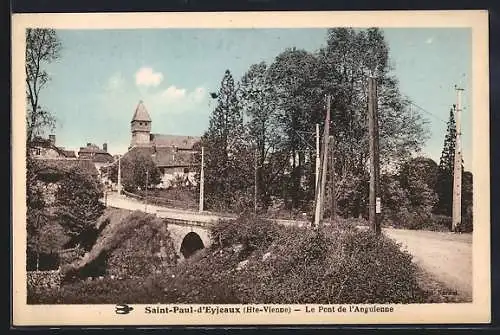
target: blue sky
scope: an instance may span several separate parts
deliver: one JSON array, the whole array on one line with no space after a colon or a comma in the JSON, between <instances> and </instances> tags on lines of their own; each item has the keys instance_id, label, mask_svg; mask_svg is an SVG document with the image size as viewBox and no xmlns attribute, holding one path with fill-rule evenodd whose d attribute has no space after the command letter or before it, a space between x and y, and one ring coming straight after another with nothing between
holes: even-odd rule
<instances>
[{"instance_id":1,"label":"blue sky","mask_svg":"<svg viewBox=\"0 0 500 335\"><path fill-rule=\"evenodd\" d=\"M152 132L185 135L201 135L206 129L214 102L210 101L208 93L217 90L225 69L229 69L237 79L252 65L263 60L269 62L287 47L295 47L313 51L322 46L326 39L326 29L135 29L131 30L57 30L63 45L61 59L47 67L53 79L41 95L42 103L57 117L57 144L75 150L89 142L101 145L106 142L112 155L125 152L130 142L130 119L139 100L143 100L153 120ZM383 29L390 48L391 63L400 82L401 92L436 117L424 114L428 120L431 136L422 153L438 161L443 144L449 110L456 101L455 83L465 89L463 96L464 109L462 120L464 161L467 169L471 164L471 106L468 101L471 96L471 31L467 29L438 29L407 28L401 29Z\"/></svg>"}]
</instances>

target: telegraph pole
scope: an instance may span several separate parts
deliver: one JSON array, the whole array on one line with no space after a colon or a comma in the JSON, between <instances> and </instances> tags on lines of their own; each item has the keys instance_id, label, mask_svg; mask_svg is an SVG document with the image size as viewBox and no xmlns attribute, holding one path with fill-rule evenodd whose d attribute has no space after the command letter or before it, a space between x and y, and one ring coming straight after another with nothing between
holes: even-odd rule
<instances>
[{"instance_id":1,"label":"telegraph pole","mask_svg":"<svg viewBox=\"0 0 500 335\"><path fill-rule=\"evenodd\" d=\"M379 163L379 142L377 100L377 90L376 79L373 77L369 77L368 82L368 116L369 138L370 166L370 182L369 205L369 220L371 228L377 235L381 233L380 222L381 205L380 192L380 187L379 176L380 172Z\"/></svg>"},{"instance_id":2,"label":"telegraph pole","mask_svg":"<svg viewBox=\"0 0 500 335\"><path fill-rule=\"evenodd\" d=\"M118 172L117 183L117 187L118 195L121 195L122 188L121 181L121 155L118 155Z\"/></svg>"},{"instance_id":3,"label":"telegraph pole","mask_svg":"<svg viewBox=\"0 0 500 335\"><path fill-rule=\"evenodd\" d=\"M323 149L323 155L321 163L321 168L320 187L317 198L315 213L315 225L317 228L322 220L324 206L325 191L326 185L327 169L328 149L329 135L330 113L330 95L327 95L326 117L325 122L324 130Z\"/></svg>"},{"instance_id":4,"label":"telegraph pole","mask_svg":"<svg viewBox=\"0 0 500 335\"><path fill-rule=\"evenodd\" d=\"M147 212L148 193L149 174L149 171L146 171L146 178L145 195L145 212Z\"/></svg>"},{"instance_id":5,"label":"telegraph pole","mask_svg":"<svg viewBox=\"0 0 500 335\"><path fill-rule=\"evenodd\" d=\"M200 181L200 186L199 205L199 212L203 212L204 208L204 147L202 147L201 150L201 162Z\"/></svg>"},{"instance_id":6,"label":"telegraph pole","mask_svg":"<svg viewBox=\"0 0 500 335\"><path fill-rule=\"evenodd\" d=\"M257 162L258 154L258 150L256 147L254 154L254 213L257 213L257 205L258 187L258 177L257 172L258 166Z\"/></svg>"},{"instance_id":7,"label":"telegraph pole","mask_svg":"<svg viewBox=\"0 0 500 335\"><path fill-rule=\"evenodd\" d=\"M453 195L452 222L452 231L456 232L458 227L461 225L461 214L462 180L462 162L461 139L461 117L462 105L461 96L463 89L455 86L457 93L457 104L455 110L456 132L454 163Z\"/></svg>"},{"instance_id":8,"label":"telegraph pole","mask_svg":"<svg viewBox=\"0 0 500 335\"><path fill-rule=\"evenodd\" d=\"M319 178L320 168L320 136L319 132L320 132L318 123L316 123L316 156L315 175L315 190L317 190Z\"/></svg>"},{"instance_id":9,"label":"telegraph pole","mask_svg":"<svg viewBox=\"0 0 500 335\"><path fill-rule=\"evenodd\" d=\"M330 159L331 157L330 166L330 192L331 196L330 217L333 221L336 217L336 195L335 162L335 158L334 154L335 146L335 139L333 135L330 135Z\"/></svg>"}]
</instances>

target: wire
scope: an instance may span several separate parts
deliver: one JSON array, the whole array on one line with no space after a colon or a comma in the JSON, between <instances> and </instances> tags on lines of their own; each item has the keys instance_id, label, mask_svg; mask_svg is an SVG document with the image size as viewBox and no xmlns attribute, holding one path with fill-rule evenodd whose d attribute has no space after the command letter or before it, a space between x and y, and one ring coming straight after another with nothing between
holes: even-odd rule
<instances>
[{"instance_id":1,"label":"wire","mask_svg":"<svg viewBox=\"0 0 500 335\"><path fill-rule=\"evenodd\" d=\"M428 111L416 104L409 100L408 99L408 103L413 106L417 108L421 111L427 114L432 116L438 120L446 124L447 124L447 122L441 118L432 113Z\"/></svg>"}]
</instances>

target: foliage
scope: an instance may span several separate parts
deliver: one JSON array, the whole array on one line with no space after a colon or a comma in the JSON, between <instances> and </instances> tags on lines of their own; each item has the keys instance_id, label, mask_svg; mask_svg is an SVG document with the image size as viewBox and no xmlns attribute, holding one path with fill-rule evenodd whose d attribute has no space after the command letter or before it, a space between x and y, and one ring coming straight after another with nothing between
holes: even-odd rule
<instances>
[{"instance_id":1,"label":"foliage","mask_svg":"<svg viewBox=\"0 0 500 335\"><path fill-rule=\"evenodd\" d=\"M64 178L60 182L56 194L56 215L59 223L64 229L67 235L72 238L72 245L80 244L85 250L89 250L95 241L98 231L96 224L97 219L101 216L104 210L104 205L99 201L103 196L102 186L98 180L84 172L79 168L72 168L66 173Z\"/></svg>"},{"instance_id":2,"label":"foliage","mask_svg":"<svg viewBox=\"0 0 500 335\"><path fill-rule=\"evenodd\" d=\"M146 173L149 175L147 176L148 182L147 188L159 184L161 180L161 175L159 170L150 155L142 152L131 152L121 159L120 165L121 173L121 183L126 191L134 193L139 189L144 190L146 187ZM110 174L110 179L116 183L118 174L118 164L114 164L111 169Z\"/></svg>"},{"instance_id":3,"label":"foliage","mask_svg":"<svg viewBox=\"0 0 500 335\"><path fill-rule=\"evenodd\" d=\"M413 210L418 212L423 216L429 216L431 213L438 199L435 189L438 175L438 166L432 159L421 157L410 159L410 160L402 165L402 166L399 176L401 187L406 190L409 203Z\"/></svg>"},{"instance_id":4,"label":"foliage","mask_svg":"<svg viewBox=\"0 0 500 335\"><path fill-rule=\"evenodd\" d=\"M45 67L48 64L59 59L61 50L61 43L54 29L34 29L30 28L26 30L26 86L27 104L28 106L26 119L27 123L27 142L29 143L33 138L41 133L45 127L54 127L54 116L40 104L40 94L42 90L50 80L50 76Z\"/></svg>"},{"instance_id":5,"label":"foliage","mask_svg":"<svg viewBox=\"0 0 500 335\"><path fill-rule=\"evenodd\" d=\"M221 86L217 95L217 106L211 115L208 130L202 137L200 145L205 148L205 173L204 189L207 207L220 210L231 209L238 207L237 201L243 198L251 198L251 192L253 169L253 161L252 152L247 145L241 110L239 105L237 87L229 70L227 70L221 82Z\"/></svg>"},{"instance_id":6,"label":"foliage","mask_svg":"<svg viewBox=\"0 0 500 335\"><path fill-rule=\"evenodd\" d=\"M220 220L218 224L212 227L210 234L214 244L219 248L229 247L236 244L242 244L243 248L248 252L253 252L253 251L268 245L278 237L279 231L278 227L270 221L260 218L250 214L244 214L237 219L236 222L232 220Z\"/></svg>"},{"instance_id":7,"label":"foliage","mask_svg":"<svg viewBox=\"0 0 500 335\"><path fill-rule=\"evenodd\" d=\"M456 135L456 126L454 116L454 110L450 109L449 118L447 125L447 130L439 165L439 181L437 185L437 188L439 196L439 201L436 212L450 216L452 215L453 179Z\"/></svg>"},{"instance_id":8,"label":"foliage","mask_svg":"<svg viewBox=\"0 0 500 335\"><path fill-rule=\"evenodd\" d=\"M63 273L68 280L74 277L80 277L104 275L112 275L123 278L141 276L147 273L152 273L176 262L175 254L166 223L153 215L143 213L139 211L132 212L116 210L118 211L108 211L101 220L101 234L87 256L62 269Z\"/></svg>"}]
</instances>

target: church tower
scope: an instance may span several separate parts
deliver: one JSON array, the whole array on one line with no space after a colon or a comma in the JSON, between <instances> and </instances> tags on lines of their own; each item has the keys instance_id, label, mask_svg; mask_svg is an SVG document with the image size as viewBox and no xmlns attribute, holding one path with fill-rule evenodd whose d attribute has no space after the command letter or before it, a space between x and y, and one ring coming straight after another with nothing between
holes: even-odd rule
<instances>
[{"instance_id":1,"label":"church tower","mask_svg":"<svg viewBox=\"0 0 500 335\"><path fill-rule=\"evenodd\" d=\"M145 145L149 145L150 143L151 119L144 105L142 99L137 106L131 122L131 135L132 133L131 142L131 147Z\"/></svg>"}]
</instances>

